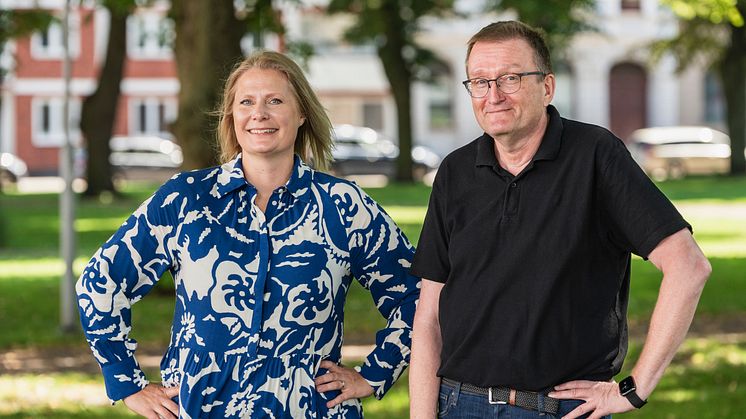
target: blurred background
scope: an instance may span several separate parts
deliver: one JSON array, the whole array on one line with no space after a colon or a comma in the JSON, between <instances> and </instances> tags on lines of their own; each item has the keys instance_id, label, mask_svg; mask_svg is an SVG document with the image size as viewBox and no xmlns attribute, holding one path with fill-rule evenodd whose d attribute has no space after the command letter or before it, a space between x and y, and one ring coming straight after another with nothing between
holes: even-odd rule
<instances>
[{"instance_id":1,"label":"blurred background","mask_svg":"<svg viewBox=\"0 0 746 419\"><path fill-rule=\"evenodd\" d=\"M388 211L416 244L433 179L443 155L481 135L462 84L467 40L480 28L496 20L517 19L544 29L551 46L557 89L553 103L563 116L607 127L627 144L633 156L694 226L695 235L715 269L689 339L642 417L739 417L746 405L746 381L741 377L746 357L746 243L746 28L746 0L247 0L0 0L0 417L127 417L126 408L107 406L97 368L70 314L71 275L78 275L90 255L159 184L178 171L216 165L215 110L224 80L235 61L259 48L287 52L301 64L335 125L334 174L358 180ZM173 299L172 284L167 279L134 310L143 359L156 378L158 357L167 342ZM632 365L642 340L660 279L651 265L637 258L633 262L631 356L626 366ZM371 342L380 318L364 292L354 288L348 302L347 355L353 363ZM381 402L365 402L370 417L407 417L406 381Z\"/></svg>"}]
</instances>

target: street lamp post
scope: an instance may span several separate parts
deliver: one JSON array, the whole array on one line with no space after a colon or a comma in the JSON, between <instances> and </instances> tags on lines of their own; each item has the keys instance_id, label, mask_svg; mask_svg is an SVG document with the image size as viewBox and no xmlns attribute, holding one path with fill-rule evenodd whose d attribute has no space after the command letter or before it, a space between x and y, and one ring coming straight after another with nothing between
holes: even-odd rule
<instances>
[{"instance_id":1,"label":"street lamp post","mask_svg":"<svg viewBox=\"0 0 746 419\"><path fill-rule=\"evenodd\" d=\"M72 185L74 176L73 171L73 148L70 130L71 62L69 43L69 28L70 0L66 0L65 5L63 23L63 37L64 55L63 66L64 88L63 117L64 141L60 150L60 168L64 181L64 189L60 196L60 238L61 256L64 262L65 269L60 284L60 327L63 333L71 333L77 329L77 306L75 297L74 286L75 277L73 271L73 264L75 256L76 241L74 225L75 215L75 197Z\"/></svg>"}]
</instances>

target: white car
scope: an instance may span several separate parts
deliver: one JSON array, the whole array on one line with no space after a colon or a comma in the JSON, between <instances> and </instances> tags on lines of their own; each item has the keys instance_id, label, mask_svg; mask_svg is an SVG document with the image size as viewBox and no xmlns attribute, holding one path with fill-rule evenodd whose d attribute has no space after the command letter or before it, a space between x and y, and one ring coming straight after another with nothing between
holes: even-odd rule
<instances>
[{"instance_id":1,"label":"white car","mask_svg":"<svg viewBox=\"0 0 746 419\"><path fill-rule=\"evenodd\" d=\"M723 174L728 172L730 163L730 138L724 133L708 127L700 126L674 126L670 127L657 127L638 129L629 136L628 146L632 155L645 172L654 180L677 179L691 174L696 175Z\"/></svg>"},{"instance_id":2,"label":"white car","mask_svg":"<svg viewBox=\"0 0 746 419\"><path fill-rule=\"evenodd\" d=\"M178 172L183 160L183 154L180 146L170 139L154 135L143 135L141 136L115 136L111 138L109 143L111 151L109 159L113 169L115 178L122 180L139 180L164 181Z\"/></svg>"},{"instance_id":3,"label":"white car","mask_svg":"<svg viewBox=\"0 0 746 419\"><path fill-rule=\"evenodd\" d=\"M21 178L26 176L28 172L27 166L25 162L15 155L7 152L2 152L0 155L0 185L4 183L15 183Z\"/></svg>"}]
</instances>

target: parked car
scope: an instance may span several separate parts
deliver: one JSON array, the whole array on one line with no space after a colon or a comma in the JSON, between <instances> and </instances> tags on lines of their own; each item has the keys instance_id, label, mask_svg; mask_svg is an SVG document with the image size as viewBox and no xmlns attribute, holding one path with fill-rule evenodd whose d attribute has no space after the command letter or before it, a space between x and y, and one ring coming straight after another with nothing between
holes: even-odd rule
<instances>
[{"instance_id":1,"label":"parked car","mask_svg":"<svg viewBox=\"0 0 746 419\"><path fill-rule=\"evenodd\" d=\"M183 160L182 148L171 139L153 135L144 135L142 136L118 136L112 137L109 144L111 151L109 160L114 170L116 177L131 180L164 180L178 172Z\"/></svg>"},{"instance_id":2,"label":"parked car","mask_svg":"<svg viewBox=\"0 0 746 419\"><path fill-rule=\"evenodd\" d=\"M395 161L399 154L398 146L371 128L348 125L338 125L334 127L335 147L333 151L333 160L331 168L333 174L340 176L382 174L388 177L393 177L395 173ZM441 159L439 155L427 147L421 145L417 145L412 147L413 171L414 179L421 179L428 173L434 170L439 166Z\"/></svg>"},{"instance_id":3,"label":"parked car","mask_svg":"<svg viewBox=\"0 0 746 419\"><path fill-rule=\"evenodd\" d=\"M15 183L21 178L28 174L28 169L26 163L21 159L13 154L6 152L2 152L0 155L0 184Z\"/></svg>"},{"instance_id":4,"label":"parked car","mask_svg":"<svg viewBox=\"0 0 746 419\"><path fill-rule=\"evenodd\" d=\"M629 137L628 146L633 157L648 175L655 180L676 179L692 174L702 175L727 173L729 169L730 149L730 138L724 133L708 127L698 126L674 126L670 127L654 127L635 130Z\"/></svg>"},{"instance_id":5,"label":"parked car","mask_svg":"<svg viewBox=\"0 0 746 419\"><path fill-rule=\"evenodd\" d=\"M146 180L163 181L177 173L183 161L183 157L181 147L169 138L153 135L141 135L137 136L115 136L111 138L109 143L110 149L109 161L114 173L115 180ZM86 148L77 148L75 154L74 172L76 177L85 177L88 157Z\"/></svg>"}]
</instances>

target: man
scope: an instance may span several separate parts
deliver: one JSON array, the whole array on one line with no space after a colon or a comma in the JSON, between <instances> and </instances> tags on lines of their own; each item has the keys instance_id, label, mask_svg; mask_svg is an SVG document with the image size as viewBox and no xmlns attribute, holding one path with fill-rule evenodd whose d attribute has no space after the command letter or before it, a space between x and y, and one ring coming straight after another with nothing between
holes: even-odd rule
<instances>
[{"instance_id":1,"label":"man","mask_svg":"<svg viewBox=\"0 0 746 419\"><path fill-rule=\"evenodd\" d=\"M411 271L424 279L415 319L410 378L411 418L453 417L492 417L506 413L512 417L598 417L643 407L686 334L711 267L694 240L688 224L634 162L621 141L603 128L561 118L551 102L556 87L549 52L540 32L519 22L497 22L482 29L468 43L465 86L472 98L473 112L485 135L450 154L443 162L435 181L425 222ZM627 349L626 313L630 280L630 253L647 258L664 274L646 342L631 375L618 384L611 379L620 371Z\"/></svg>"}]
</instances>

